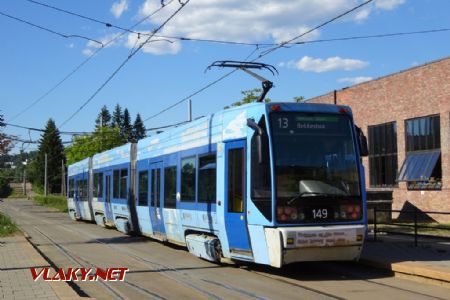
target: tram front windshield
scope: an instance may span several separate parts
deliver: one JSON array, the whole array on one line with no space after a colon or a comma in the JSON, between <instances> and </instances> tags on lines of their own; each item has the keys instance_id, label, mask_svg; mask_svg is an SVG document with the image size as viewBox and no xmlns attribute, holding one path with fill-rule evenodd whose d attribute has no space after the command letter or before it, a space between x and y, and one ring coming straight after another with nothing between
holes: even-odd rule
<instances>
[{"instance_id":1,"label":"tram front windshield","mask_svg":"<svg viewBox=\"0 0 450 300\"><path fill-rule=\"evenodd\" d=\"M275 165L276 207L276 219L278 223L334 222L339 221L360 220L362 216L362 205L357 158L352 131L352 122L350 116L342 114L304 113L292 112L275 112L270 115Z\"/></svg>"}]
</instances>

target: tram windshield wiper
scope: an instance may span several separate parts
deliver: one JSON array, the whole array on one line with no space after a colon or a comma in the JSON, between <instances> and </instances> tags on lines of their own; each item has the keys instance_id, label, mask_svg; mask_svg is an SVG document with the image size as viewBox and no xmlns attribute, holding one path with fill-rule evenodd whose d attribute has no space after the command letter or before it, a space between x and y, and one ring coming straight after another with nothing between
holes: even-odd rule
<instances>
[{"instance_id":1,"label":"tram windshield wiper","mask_svg":"<svg viewBox=\"0 0 450 300\"><path fill-rule=\"evenodd\" d=\"M336 197L339 195L335 194L326 193L309 191L305 191L300 193L299 193L286 202L288 203L286 204L290 205L300 198L305 197Z\"/></svg>"}]
</instances>

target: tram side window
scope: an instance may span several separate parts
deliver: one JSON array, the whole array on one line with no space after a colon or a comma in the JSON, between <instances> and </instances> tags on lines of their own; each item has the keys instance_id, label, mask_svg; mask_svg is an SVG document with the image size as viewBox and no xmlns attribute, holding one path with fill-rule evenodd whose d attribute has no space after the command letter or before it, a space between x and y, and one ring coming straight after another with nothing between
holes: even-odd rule
<instances>
[{"instance_id":1,"label":"tram side window","mask_svg":"<svg viewBox=\"0 0 450 300\"><path fill-rule=\"evenodd\" d=\"M120 194L120 187L119 183L120 179L120 170L114 170L113 175L113 198L119 198Z\"/></svg>"},{"instance_id":2,"label":"tram side window","mask_svg":"<svg viewBox=\"0 0 450 300\"><path fill-rule=\"evenodd\" d=\"M262 156L260 161L259 156L257 138L257 132L254 133L251 140L251 199L260 212L270 221L272 220L271 205L272 194L271 189L271 176L269 150L269 143L265 118L264 115L258 123L259 127L263 129L263 133L261 137L261 152Z\"/></svg>"},{"instance_id":3,"label":"tram side window","mask_svg":"<svg viewBox=\"0 0 450 300\"><path fill-rule=\"evenodd\" d=\"M244 180L245 173L244 168L244 150L242 147L237 149L233 149L229 151L228 156L228 212L234 212L239 213L243 212Z\"/></svg>"},{"instance_id":4,"label":"tram side window","mask_svg":"<svg viewBox=\"0 0 450 300\"><path fill-rule=\"evenodd\" d=\"M140 173L139 171L138 191L138 206L147 206L148 204L148 171L141 171Z\"/></svg>"},{"instance_id":5,"label":"tram side window","mask_svg":"<svg viewBox=\"0 0 450 300\"><path fill-rule=\"evenodd\" d=\"M69 182L69 192L68 196L69 198L73 198L74 196L75 187L74 186L74 179L70 179Z\"/></svg>"},{"instance_id":6,"label":"tram side window","mask_svg":"<svg viewBox=\"0 0 450 300\"><path fill-rule=\"evenodd\" d=\"M175 166L173 167L168 167L164 169L164 207L167 208L175 208L176 206L176 168Z\"/></svg>"},{"instance_id":7,"label":"tram side window","mask_svg":"<svg viewBox=\"0 0 450 300\"><path fill-rule=\"evenodd\" d=\"M199 163L198 186L198 201L203 202L212 203L216 201L216 153L210 155L199 157Z\"/></svg>"},{"instance_id":8,"label":"tram side window","mask_svg":"<svg viewBox=\"0 0 450 300\"><path fill-rule=\"evenodd\" d=\"M152 169L151 172L152 179L151 199L150 201L152 206L160 207L160 196L161 190L160 192L161 177L161 173L159 168L157 169Z\"/></svg>"},{"instance_id":9,"label":"tram side window","mask_svg":"<svg viewBox=\"0 0 450 300\"><path fill-rule=\"evenodd\" d=\"M127 199L128 192L127 189L128 169L122 169L120 170L114 170L113 175L113 198Z\"/></svg>"},{"instance_id":10,"label":"tram side window","mask_svg":"<svg viewBox=\"0 0 450 300\"><path fill-rule=\"evenodd\" d=\"M77 193L79 201L87 201L88 193L87 180L79 180L77 181L78 193Z\"/></svg>"},{"instance_id":11,"label":"tram side window","mask_svg":"<svg viewBox=\"0 0 450 300\"><path fill-rule=\"evenodd\" d=\"M196 157L190 157L188 158L183 158L181 161L181 201L190 202L196 201L195 200L196 176Z\"/></svg>"},{"instance_id":12,"label":"tram side window","mask_svg":"<svg viewBox=\"0 0 450 300\"><path fill-rule=\"evenodd\" d=\"M94 173L93 178L93 197L102 197L103 195L103 173L101 172L99 173Z\"/></svg>"},{"instance_id":13,"label":"tram side window","mask_svg":"<svg viewBox=\"0 0 450 300\"><path fill-rule=\"evenodd\" d=\"M120 172L120 198L123 199L127 199L127 188L128 170L126 169L122 169Z\"/></svg>"}]
</instances>

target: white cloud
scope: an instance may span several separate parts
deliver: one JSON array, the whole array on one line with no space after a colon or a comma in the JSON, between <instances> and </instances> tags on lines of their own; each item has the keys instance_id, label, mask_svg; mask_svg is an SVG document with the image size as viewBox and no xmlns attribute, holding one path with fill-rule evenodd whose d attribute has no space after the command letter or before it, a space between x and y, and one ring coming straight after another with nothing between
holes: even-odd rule
<instances>
[{"instance_id":1,"label":"white cloud","mask_svg":"<svg viewBox=\"0 0 450 300\"><path fill-rule=\"evenodd\" d=\"M186 7L158 33L165 35L175 35L193 38L228 40L244 42L257 42L270 41L279 42L288 40L325 21L361 3L360 0L250 0L243 1L238 0L196 0L188 3ZM179 7L178 1L174 1L163 10L151 18L150 23L155 24L160 24ZM377 8L372 7L363 8L341 20L341 22L359 22L369 17L372 10ZM141 6L139 10L140 17L147 16L160 7L160 0L146 0ZM321 31L316 31L305 36L304 40L317 39ZM382 3L382 8L386 7L386 3Z\"/></svg>"},{"instance_id":2,"label":"white cloud","mask_svg":"<svg viewBox=\"0 0 450 300\"><path fill-rule=\"evenodd\" d=\"M113 15L117 18L121 18L120 17L124 11L128 10L128 1L126 0L121 0L118 2L113 3L113 4L110 10Z\"/></svg>"},{"instance_id":3,"label":"white cloud","mask_svg":"<svg viewBox=\"0 0 450 300\"><path fill-rule=\"evenodd\" d=\"M103 43L101 44L93 41L89 41L86 43L86 47L82 52L83 54L87 56L91 55L94 51L95 50L102 47L107 48L120 45L124 42L124 38L123 36L119 37L120 33L112 33L104 36L99 39L98 38L98 42Z\"/></svg>"},{"instance_id":4,"label":"white cloud","mask_svg":"<svg viewBox=\"0 0 450 300\"><path fill-rule=\"evenodd\" d=\"M337 81L341 83L349 83L353 85L361 83L372 80L374 78L372 77L360 76L358 77L346 77L338 79Z\"/></svg>"},{"instance_id":5,"label":"white cloud","mask_svg":"<svg viewBox=\"0 0 450 300\"><path fill-rule=\"evenodd\" d=\"M396 7L405 3L405 0L376 0L375 4L376 8L387 10L392 10L396 8Z\"/></svg>"},{"instance_id":6,"label":"white cloud","mask_svg":"<svg viewBox=\"0 0 450 300\"><path fill-rule=\"evenodd\" d=\"M181 48L181 45L179 41L172 41L164 40L156 38L153 38L151 42L147 43L142 49L143 52L157 55L170 54L175 54L179 52ZM145 35L141 35L139 39L137 34L129 34L125 43L124 46L130 49L135 49L141 45L141 44L149 37ZM144 33L151 33L149 32L141 32Z\"/></svg>"},{"instance_id":7,"label":"white cloud","mask_svg":"<svg viewBox=\"0 0 450 300\"><path fill-rule=\"evenodd\" d=\"M287 41L291 39L296 36L301 35L311 29L307 27L290 28L286 27L279 27L281 28L276 28L272 30L271 35L275 43L279 43ZM309 34L308 34L301 38L296 40L296 42L307 41L313 40L319 38L320 34L319 31L314 31Z\"/></svg>"},{"instance_id":8,"label":"white cloud","mask_svg":"<svg viewBox=\"0 0 450 300\"><path fill-rule=\"evenodd\" d=\"M94 51L88 48L87 48L82 51L83 55L87 56L91 56L94 52Z\"/></svg>"},{"instance_id":9,"label":"white cloud","mask_svg":"<svg viewBox=\"0 0 450 300\"><path fill-rule=\"evenodd\" d=\"M355 59L342 58L337 56L325 59L309 57L310 56L303 56L300 60L296 61L290 61L286 63L280 63L279 66L285 66L289 68L295 68L304 71L314 72L319 73L340 70L350 71L352 70L361 69L369 65L369 63L361 60Z\"/></svg>"},{"instance_id":10,"label":"white cloud","mask_svg":"<svg viewBox=\"0 0 450 300\"><path fill-rule=\"evenodd\" d=\"M279 43L290 39L305 32L311 28L360 4L362 0L245 0L192 0L157 34L169 36L183 36L189 38L212 39L245 42L274 42ZM406 0L376 0L375 4L369 4L336 22L360 22L370 17L371 13L377 9L393 9ZM173 43L155 42L144 47L144 52L155 54L177 54L181 49L181 43L174 41ZM150 18L146 24L152 29L161 24L180 7L179 1L173 1L162 10ZM151 14L161 7L161 0L144 0L139 8L139 19ZM129 5L129 0L115 0L110 11L118 18L127 10ZM131 49L136 38L135 34L114 43ZM296 41L312 40L319 38L321 32L317 30ZM88 49L93 49L100 46L89 43ZM105 37L99 40L105 42Z\"/></svg>"},{"instance_id":11,"label":"white cloud","mask_svg":"<svg viewBox=\"0 0 450 300\"><path fill-rule=\"evenodd\" d=\"M354 20L358 22L361 22L365 20L369 17L371 10L370 8L364 8L366 9L362 9L355 13Z\"/></svg>"},{"instance_id":12,"label":"white cloud","mask_svg":"<svg viewBox=\"0 0 450 300\"><path fill-rule=\"evenodd\" d=\"M75 44L73 43L71 43L66 46L69 48L74 48L75 46Z\"/></svg>"}]
</instances>

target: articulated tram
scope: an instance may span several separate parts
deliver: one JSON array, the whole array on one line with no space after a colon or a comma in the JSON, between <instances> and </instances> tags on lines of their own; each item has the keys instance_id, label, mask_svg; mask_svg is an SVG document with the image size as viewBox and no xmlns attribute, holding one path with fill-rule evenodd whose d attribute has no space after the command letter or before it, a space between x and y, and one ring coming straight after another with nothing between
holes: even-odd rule
<instances>
[{"instance_id":1,"label":"articulated tram","mask_svg":"<svg viewBox=\"0 0 450 300\"><path fill-rule=\"evenodd\" d=\"M219 261L223 258L246 261L280 267L291 262L331 260L357 260L361 252L366 231L366 204L364 170L360 160L366 151L365 139L353 121L351 109L345 106L301 103L254 103L221 111L133 143L100 153L69 166L68 171L68 201L69 215L75 220L88 220L103 226L112 226L125 233L137 233L156 239L186 246L193 255L212 261Z\"/></svg>"}]
</instances>

